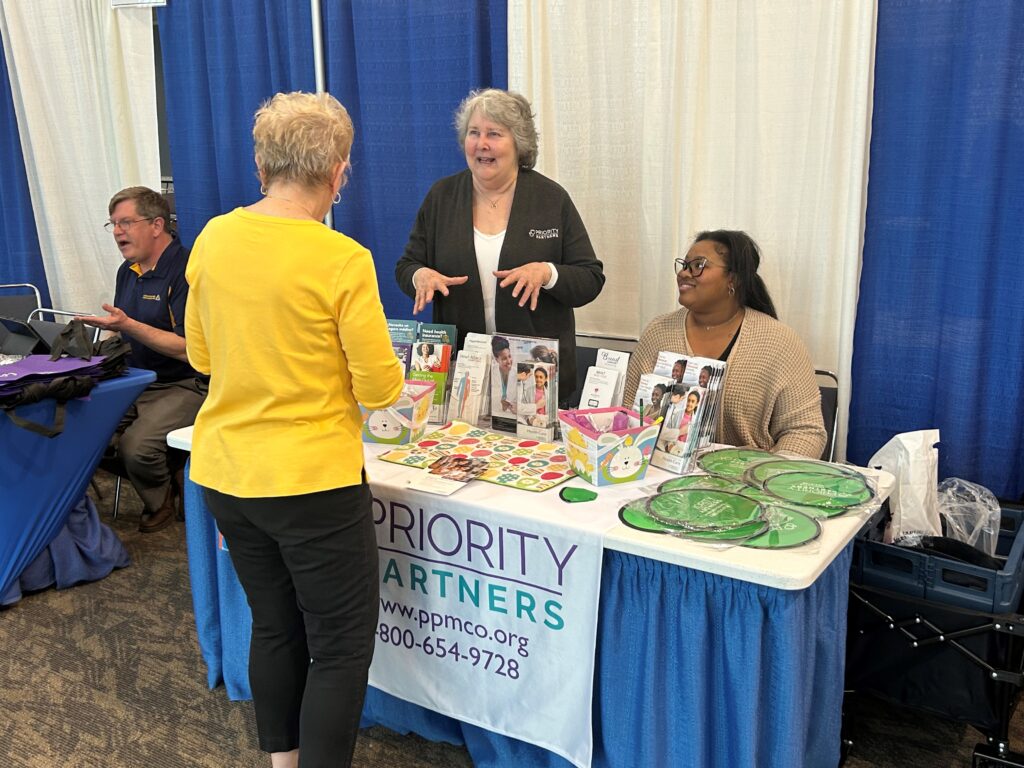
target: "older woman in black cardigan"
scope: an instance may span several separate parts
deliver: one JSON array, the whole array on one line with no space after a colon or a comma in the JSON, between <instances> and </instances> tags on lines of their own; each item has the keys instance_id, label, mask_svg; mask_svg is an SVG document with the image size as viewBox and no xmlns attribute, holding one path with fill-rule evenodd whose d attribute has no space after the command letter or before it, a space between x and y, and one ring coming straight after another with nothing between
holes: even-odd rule
<instances>
[{"instance_id":1,"label":"older woman in black cardigan","mask_svg":"<svg viewBox=\"0 0 1024 768\"><path fill-rule=\"evenodd\" d=\"M456 112L456 127L469 169L435 182L420 208L405 251L395 268L398 284L414 301L414 315L433 303L433 321L456 325L460 339L468 332L554 338L559 340L559 399L563 401L576 389L574 309L596 299L604 284L604 276L579 213L563 187L533 170L537 155L537 135L529 102L521 95L495 89L472 92Z\"/></svg>"}]
</instances>

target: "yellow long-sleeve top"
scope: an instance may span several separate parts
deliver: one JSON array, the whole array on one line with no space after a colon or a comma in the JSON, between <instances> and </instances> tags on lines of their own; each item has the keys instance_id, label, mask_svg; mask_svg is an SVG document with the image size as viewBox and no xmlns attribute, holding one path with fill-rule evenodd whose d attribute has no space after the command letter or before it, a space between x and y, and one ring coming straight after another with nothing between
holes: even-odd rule
<instances>
[{"instance_id":1,"label":"yellow long-sleeve top","mask_svg":"<svg viewBox=\"0 0 1024 768\"><path fill-rule=\"evenodd\" d=\"M273 497L306 494L360 483L363 464L359 402L369 408L386 408L400 397L404 372L392 349L370 252L355 241L317 222L279 218L238 209L210 220L195 242L186 272L190 290L185 316L188 360L198 370L211 375L209 394L197 417L193 437L191 478L200 485L237 497Z\"/></svg>"}]
</instances>

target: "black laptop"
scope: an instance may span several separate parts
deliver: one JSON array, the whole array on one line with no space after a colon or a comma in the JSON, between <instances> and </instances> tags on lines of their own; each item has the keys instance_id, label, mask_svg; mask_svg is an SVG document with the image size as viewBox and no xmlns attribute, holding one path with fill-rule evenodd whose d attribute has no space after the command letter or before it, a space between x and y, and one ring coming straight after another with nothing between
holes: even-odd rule
<instances>
[{"instance_id":1,"label":"black laptop","mask_svg":"<svg viewBox=\"0 0 1024 768\"><path fill-rule=\"evenodd\" d=\"M24 356L35 354L49 354L50 346L42 336L29 324L21 320L0 316L0 327L2 331L0 342L0 354Z\"/></svg>"}]
</instances>

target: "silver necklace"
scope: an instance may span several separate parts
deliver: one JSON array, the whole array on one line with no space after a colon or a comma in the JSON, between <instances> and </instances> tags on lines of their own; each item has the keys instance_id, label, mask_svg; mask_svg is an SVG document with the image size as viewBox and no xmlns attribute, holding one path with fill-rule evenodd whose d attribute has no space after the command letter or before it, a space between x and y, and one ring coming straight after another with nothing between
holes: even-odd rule
<instances>
[{"instance_id":1,"label":"silver necklace","mask_svg":"<svg viewBox=\"0 0 1024 768\"><path fill-rule=\"evenodd\" d=\"M738 308L729 318L717 324L707 325L698 322L692 314L688 315L694 318L693 323L702 328L707 332L719 327L724 326L732 322L741 312L742 308Z\"/></svg>"}]
</instances>

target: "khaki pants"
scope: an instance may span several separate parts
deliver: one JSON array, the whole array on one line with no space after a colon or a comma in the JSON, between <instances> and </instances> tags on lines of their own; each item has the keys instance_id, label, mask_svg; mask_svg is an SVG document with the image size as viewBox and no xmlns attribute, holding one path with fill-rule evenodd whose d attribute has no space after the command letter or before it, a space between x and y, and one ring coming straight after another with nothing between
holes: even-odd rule
<instances>
[{"instance_id":1,"label":"khaki pants","mask_svg":"<svg viewBox=\"0 0 1024 768\"><path fill-rule=\"evenodd\" d=\"M195 378L171 382L159 382L152 384L143 391L122 418L118 431L119 437L115 437L118 454L124 464L127 475L143 501L147 512L154 513L166 499L172 475L168 467L166 435L171 431L194 424L196 416L205 399L208 388L207 382Z\"/></svg>"}]
</instances>

